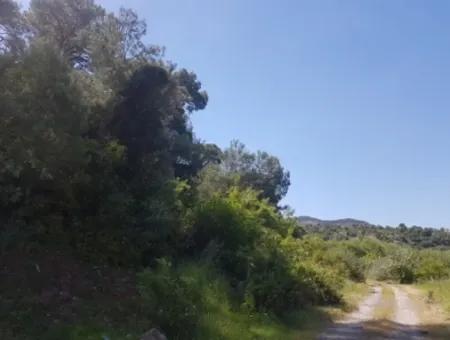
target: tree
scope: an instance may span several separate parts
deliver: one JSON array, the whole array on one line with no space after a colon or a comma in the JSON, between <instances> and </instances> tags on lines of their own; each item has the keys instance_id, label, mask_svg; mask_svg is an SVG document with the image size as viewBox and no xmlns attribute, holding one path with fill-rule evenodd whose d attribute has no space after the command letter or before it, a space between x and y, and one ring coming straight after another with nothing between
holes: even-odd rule
<instances>
[{"instance_id":1,"label":"tree","mask_svg":"<svg viewBox=\"0 0 450 340\"><path fill-rule=\"evenodd\" d=\"M162 254L168 237L180 227L180 214L183 203L179 198L181 186L185 192L202 168L219 160L220 150L217 146L203 143L194 137L189 115L206 107L208 97L196 75L162 59L161 48L142 43L147 25L131 10L121 9L117 15L108 13L91 0L32 0L30 8L23 16L14 1L0 0L0 69L0 160L4 166L0 171L0 220L13 227L23 222L33 235L54 236L57 229L77 249L102 248L104 253L95 255L117 262L126 261L130 256L135 260L144 254ZM19 49L12 42L16 38L24 42Z\"/></svg>"},{"instance_id":2,"label":"tree","mask_svg":"<svg viewBox=\"0 0 450 340\"><path fill-rule=\"evenodd\" d=\"M400 223L397 228L401 233L407 232L408 228L407 227L404 223Z\"/></svg>"},{"instance_id":3,"label":"tree","mask_svg":"<svg viewBox=\"0 0 450 340\"><path fill-rule=\"evenodd\" d=\"M225 172L232 174L240 175L240 184L244 187L249 187L261 192L262 197L266 198L273 204L277 204L287 193L290 183L290 177L289 172L282 167L279 159L274 156L270 155L266 152L260 151L256 153L252 153L246 150L245 145L237 141L233 141L228 148L224 150L221 165Z\"/></svg>"},{"instance_id":4,"label":"tree","mask_svg":"<svg viewBox=\"0 0 450 340\"><path fill-rule=\"evenodd\" d=\"M104 15L97 19L95 23L91 28L88 35L87 48L89 52L89 62L87 66L100 78L105 82L112 91L120 91L122 86L135 71L149 63L161 66L169 70L172 66L163 62L161 59L163 52L163 48L155 45L148 45L143 43L142 39L146 32L146 23L138 18L137 14L133 10L121 8L117 16L111 13Z\"/></svg>"},{"instance_id":5,"label":"tree","mask_svg":"<svg viewBox=\"0 0 450 340\"><path fill-rule=\"evenodd\" d=\"M55 44L56 48L74 65L78 67L84 67L89 61L89 53L87 49L87 45L89 33L89 29L94 22L105 13L104 9L95 4L93 0L32 0L30 4L30 8L26 15L31 30L33 34L33 39L39 39Z\"/></svg>"},{"instance_id":6,"label":"tree","mask_svg":"<svg viewBox=\"0 0 450 340\"><path fill-rule=\"evenodd\" d=\"M3 166L0 172L0 181L2 190L1 209L5 212L4 216L19 215L36 223L50 216L62 218L72 209L77 209L80 202L77 202L75 193L77 184L82 178L89 160L86 156L88 145L82 137L86 127L86 119L90 109L82 103L76 84L72 83L70 76L70 68L55 50L44 44L34 44L22 57L0 74L0 158Z\"/></svg>"},{"instance_id":7,"label":"tree","mask_svg":"<svg viewBox=\"0 0 450 340\"><path fill-rule=\"evenodd\" d=\"M23 18L20 12L18 4L12 0L0 0L0 56L3 54L10 54L15 55L22 51L25 45L24 39L25 27Z\"/></svg>"}]
</instances>

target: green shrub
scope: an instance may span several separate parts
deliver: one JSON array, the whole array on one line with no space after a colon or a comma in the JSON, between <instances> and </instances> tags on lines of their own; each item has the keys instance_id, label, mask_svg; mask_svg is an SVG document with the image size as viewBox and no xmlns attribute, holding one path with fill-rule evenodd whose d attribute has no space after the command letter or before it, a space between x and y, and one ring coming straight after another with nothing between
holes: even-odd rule
<instances>
[{"instance_id":1,"label":"green shrub","mask_svg":"<svg viewBox=\"0 0 450 340\"><path fill-rule=\"evenodd\" d=\"M307 290L308 286L303 284L299 277L291 269L282 254L273 249L265 249L265 253L254 254L251 263L251 269L246 283L245 292L246 297L252 301L253 307L259 310L270 311L278 314L303 305L309 302L311 290Z\"/></svg>"},{"instance_id":2,"label":"green shrub","mask_svg":"<svg viewBox=\"0 0 450 340\"><path fill-rule=\"evenodd\" d=\"M357 282L361 282L365 280L365 266L363 260L359 257L353 251L342 245L333 242L324 254L323 263L330 268L333 268L340 276L345 277Z\"/></svg>"},{"instance_id":3,"label":"green shrub","mask_svg":"<svg viewBox=\"0 0 450 340\"><path fill-rule=\"evenodd\" d=\"M227 200L220 198L216 198L198 206L195 212L195 216L192 239L193 237L194 246L198 249L205 249L210 242L214 241L220 244L224 250L231 251L235 251L240 248L250 245L257 235L255 221L250 220L248 214L244 211L232 206Z\"/></svg>"},{"instance_id":4,"label":"green shrub","mask_svg":"<svg viewBox=\"0 0 450 340\"><path fill-rule=\"evenodd\" d=\"M159 266L154 270L146 270L138 275L138 289L145 305L145 309L148 313L149 317L173 339L190 339L194 334L201 312L203 302L202 297L202 291L196 286L197 282L189 275L182 275L172 268L170 263L165 260L159 260Z\"/></svg>"},{"instance_id":5,"label":"green shrub","mask_svg":"<svg viewBox=\"0 0 450 340\"><path fill-rule=\"evenodd\" d=\"M392 268L394 264L394 262L391 258L387 257L383 257L372 262L370 267L368 271L368 276L372 279L380 281L389 280L393 279L392 274Z\"/></svg>"},{"instance_id":6,"label":"green shrub","mask_svg":"<svg viewBox=\"0 0 450 340\"><path fill-rule=\"evenodd\" d=\"M418 279L422 281L429 280L436 280L448 278L450 275L450 252L446 251L432 250L425 250L420 252L419 256L419 260L416 269L416 275Z\"/></svg>"},{"instance_id":7,"label":"green shrub","mask_svg":"<svg viewBox=\"0 0 450 340\"><path fill-rule=\"evenodd\" d=\"M283 239L278 235L271 233L267 233L252 255L246 295L251 296L256 308L262 310L270 311L279 315L289 311L302 308L308 305L320 303L335 303L340 301L339 291L344 280L334 272L302 257L299 251L301 242L294 239Z\"/></svg>"},{"instance_id":8,"label":"green shrub","mask_svg":"<svg viewBox=\"0 0 450 340\"><path fill-rule=\"evenodd\" d=\"M342 296L340 292L344 285L345 277L340 276L330 269L319 266L313 263L307 263L309 264L299 266L298 272L301 276L303 281L309 285L313 293L311 302L315 304L335 304L341 302Z\"/></svg>"},{"instance_id":9,"label":"green shrub","mask_svg":"<svg viewBox=\"0 0 450 340\"><path fill-rule=\"evenodd\" d=\"M393 260L392 273L392 277L397 280L401 283L411 283L415 282L417 278L415 274L417 263L417 252L411 249L407 248L400 248L391 255Z\"/></svg>"},{"instance_id":10,"label":"green shrub","mask_svg":"<svg viewBox=\"0 0 450 340\"><path fill-rule=\"evenodd\" d=\"M417 265L417 252L412 249L403 247L392 251L388 256L376 260L372 263L369 271L372 278L379 280L394 280L403 283L414 283L417 279L416 271Z\"/></svg>"},{"instance_id":11,"label":"green shrub","mask_svg":"<svg viewBox=\"0 0 450 340\"><path fill-rule=\"evenodd\" d=\"M344 279L332 270L318 268L321 264L315 262L313 251L317 253L317 248L313 243L325 241L308 239L300 241L286 236L294 221L285 219L272 207L262 200L258 199L258 194L251 190L240 190L233 188L223 196L217 196L194 209L192 223L192 248L194 252L213 261L224 274L235 289L237 298L247 308L271 312L277 315L315 303L333 303L339 301L339 285ZM311 243L311 252L301 248L302 243L307 244ZM308 260L308 266L304 260Z\"/></svg>"}]
</instances>

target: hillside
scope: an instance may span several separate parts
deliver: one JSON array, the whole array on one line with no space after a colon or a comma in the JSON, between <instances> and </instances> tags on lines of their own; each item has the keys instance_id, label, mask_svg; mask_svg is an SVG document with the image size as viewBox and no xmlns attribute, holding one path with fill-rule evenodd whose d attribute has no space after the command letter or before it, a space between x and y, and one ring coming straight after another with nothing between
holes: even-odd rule
<instances>
[{"instance_id":1,"label":"hillside","mask_svg":"<svg viewBox=\"0 0 450 340\"><path fill-rule=\"evenodd\" d=\"M450 231L443 228L439 229L417 226L408 227L402 223L397 227L374 225L364 221L349 218L334 220L323 220L316 218L305 216L301 216L296 218L306 233L321 235L325 240L349 240L355 238L374 237L378 240L421 248L441 248L446 249L450 248Z\"/></svg>"},{"instance_id":2,"label":"hillside","mask_svg":"<svg viewBox=\"0 0 450 340\"><path fill-rule=\"evenodd\" d=\"M326 225L343 226L345 227L358 225L359 226L370 226L373 224L368 223L368 222L351 218L338 219L334 220L324 220L313 217L307 216L300 216L299 215L298 220L302 225Z\"/></svg>"}]
</instances>

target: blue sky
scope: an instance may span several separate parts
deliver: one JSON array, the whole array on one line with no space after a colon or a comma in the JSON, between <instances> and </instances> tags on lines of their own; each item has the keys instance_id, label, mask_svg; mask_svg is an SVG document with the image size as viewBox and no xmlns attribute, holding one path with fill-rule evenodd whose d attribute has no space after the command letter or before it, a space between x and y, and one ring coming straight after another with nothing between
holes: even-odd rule
<instances>
[{"instance_id":1,"label":"blue sky","mask_svg":"<svg viewBox=\"0 0 450 340\"><path fill-rule=\"evenodd\" d=\"M263 149L279 157L291 174L292 185L285 201L300 214L327 218L350 217L361 218L374 223L396 225L401 222L436 227L450 226L450 38L450 1L379 0L369 1L221 0L116 0L99 2L112 11L122 5L133 8L149 23L148 42L166 46L168 59L196 72L211 97L207 109L194 115L193 122L196 134L204 140L226 147L231 139L239 139L252 150Z\"/></svg>"}]
</instances>

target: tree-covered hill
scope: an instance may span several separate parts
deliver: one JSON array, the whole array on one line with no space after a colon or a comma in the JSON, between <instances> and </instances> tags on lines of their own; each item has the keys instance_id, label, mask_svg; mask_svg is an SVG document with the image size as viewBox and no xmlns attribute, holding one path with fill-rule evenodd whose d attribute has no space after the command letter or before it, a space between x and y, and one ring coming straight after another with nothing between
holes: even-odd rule
<instances>
[{"instance_id":1,"label":"tree-covered hill","mask_svg":"<svg viewBox=\"0 0 450 340\"><path fill-rule=\"evenodd\" d=\"M319 234L328 240L348 240L353 238L374 237L379 240L389 242L421 248L450 248L450 230L443 228L439 229L416 226L407 227L404 223L396 227L375 225L366 222L353 219L345 219L326 221L315 218L307 217L299 217L298 220L306 232Z\"/></svg>"},{"instance_id":2,"label":"tree-covered hill","mask_svg":"<svg viewBox=\"0 0 450 340\"><path fill-rule=\"evenodd\" d=\"M365 225L369 226L371 224L369 223L364 221L351 218L338 219L334 220L324 220L316 218L309 216L299 216L298 219L299 223L305 225L329 225L344 226Z\"/></svg>"}]
</instances>

